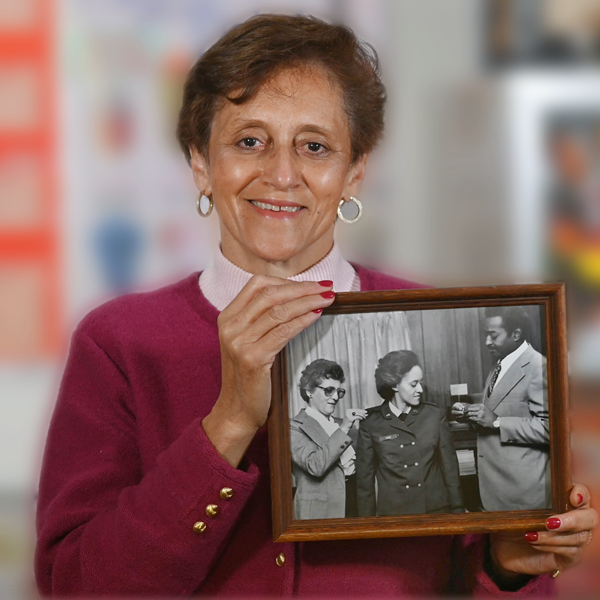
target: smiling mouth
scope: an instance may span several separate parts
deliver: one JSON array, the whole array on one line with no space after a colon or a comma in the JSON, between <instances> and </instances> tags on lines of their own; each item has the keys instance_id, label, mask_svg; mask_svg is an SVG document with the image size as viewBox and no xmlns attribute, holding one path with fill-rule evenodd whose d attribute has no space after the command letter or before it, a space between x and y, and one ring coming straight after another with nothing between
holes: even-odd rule
<instances>
[{"instance_id":1,"label":"smiling mouth","mask_svg":"<svg viewBox=\"0 0 600 600\"><path fill-rule=\"evenodd\" d=\"M253 200L250 200L251 204L261 209L276 212L285 212L294 213L302 210L303 206L297 206L285 205L281 206Z\"/></svg>"}]
</instances>

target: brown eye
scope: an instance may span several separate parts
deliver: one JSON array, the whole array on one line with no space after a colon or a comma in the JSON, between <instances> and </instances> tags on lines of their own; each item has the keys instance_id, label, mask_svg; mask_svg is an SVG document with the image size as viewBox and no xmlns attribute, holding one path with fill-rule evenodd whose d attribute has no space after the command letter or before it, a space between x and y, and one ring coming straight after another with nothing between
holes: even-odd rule
<instances>
[{"instance_id":1,"label":"brown eye","mask_svg":"<svg viewBox=\"0 0 600 600\"><path fill-rule=\"evenodd\" d=\"M310 142L306 145L311 153L316 153L320 151L323 147L323 145L319 143L314 142Z\"/></svg>"},{"instance_id":2,"label":"brown eye","mask_svg":"<svg viewBox=\"0 0 600 600\"><path fill-rule=\"evenodd\" d=\"M241 140L241 143L244 147L251 148L255 147L258 143L258 139L250 137L246 137Z\"/></svg>"}]
</instances>

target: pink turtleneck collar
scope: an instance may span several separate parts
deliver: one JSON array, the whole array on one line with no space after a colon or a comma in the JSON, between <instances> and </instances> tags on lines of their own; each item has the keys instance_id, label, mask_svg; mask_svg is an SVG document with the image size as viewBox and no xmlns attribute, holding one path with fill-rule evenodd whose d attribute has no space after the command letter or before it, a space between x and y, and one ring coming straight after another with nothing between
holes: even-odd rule
<instances>
[{"instance_id":1,"label":"pink turtleneck collar","mask_svg":"<svg viewBox=\"0 0 600 600\"><path fill-rule=\"evenodd\" d=\"M219 249L214 258L214 265L203 271L199 278L200 289L207 300L221 311L233 300L253 275L238 267L226 258ZM334 244L332 250L320 261L305 271L288 279L295 281L311 281L332 280L334 292L341 292L360 291L360 281L356 272L350 263L343 259L338 247Z\"/></svg>"}]
</instances>

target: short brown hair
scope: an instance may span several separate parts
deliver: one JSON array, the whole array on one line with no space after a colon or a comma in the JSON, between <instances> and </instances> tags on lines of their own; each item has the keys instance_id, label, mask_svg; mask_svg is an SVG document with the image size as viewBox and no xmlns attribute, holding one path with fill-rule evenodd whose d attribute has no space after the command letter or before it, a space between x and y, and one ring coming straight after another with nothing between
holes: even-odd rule
<instances>
[{"instance_id":1,"label":"short brown hair","mask_svg":"<svg viewBox=\"0 0 600 600\"><path fill-rule=\"evenodd\" d=\"M333 361L325 359L316 359L307 366L302 372L299 384L300 393L303 399L308 403L310 399L309 391L311 394L324 380L329 379L336 380L344 384L345 378L343 370L339 364Z\"/></svg>"},{"instance_id":2,"label":"short brown hair","mask_svg":"<svg viewBox=\"0 0 600 600\"><path fill-rule=\"evenodd\" d=\"M376 388L380 396L386 400L392 400L394 396L395 392L393 388L399 384L407 373L411 371L415 366L420 366L419 360L416 354L409 350L391 351L379 360L375 373Z\"/></svg>"},{"instance_id":3,"label":"short brown hair","mask_svg":"<svg viewBox=\"0 0 600 600\"><path fill-rule=\"evenodd\" d=\"M369 44L358 39L350 28L339 25L333 25L311 16L292 16L272 14L264 14L253 17L231 29L203 54L191 69L184 86L183 101L177 128L177 138L189 163L191 159L190 146L202 153L207 153L213 119L223 99L239 105L251 99L263 83L282 69L310 65L322 67L342 89L344 106L349 123L353 162L362 155L371 151L382 137L386 92L380 78L380 66L376 51Z\"/></svg>"}]
</instances>

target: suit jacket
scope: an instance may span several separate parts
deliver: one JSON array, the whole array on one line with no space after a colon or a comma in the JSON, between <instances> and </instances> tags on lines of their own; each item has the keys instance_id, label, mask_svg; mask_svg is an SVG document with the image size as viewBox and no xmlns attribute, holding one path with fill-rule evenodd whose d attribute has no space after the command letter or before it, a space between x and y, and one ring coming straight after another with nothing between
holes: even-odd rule
<instances>
[{"instance_id":1,"label":"suit jacket","mask_svg":"<svg viewBox=\"0 0 600 600\"><path fill-rule=\"evenodd\" d=\"M356 463L358 510L360 516L415 514L444 510L450 512L462 510L457 457L451 440L449 428L442 410L434 404L423 402L411 410L404 422L392 413L387 401L379 406L369 410L369 415L360 423ZM375 478L378 486L377 499L375 492Z\"/></svg>"},{"instance_id":2,"label":"suit jacket","mask_svg":"<svg viewBox=\"0 0 600 600\"><path fill-rule=\"evenodd\" d=\"M483 508L490 511L550 508L551 504L548 407L546 389L546 360L530 346L510 367L494 388L488 399L484 393L484 404L499 417L500 429L480 428L477 441L479 486ZM487 390L491 379L491 372L484 389Z\"/></svg>"},{"instance_id":3,"label":"suit jacket","mask_svg":"<svg viewBox=\"0 0 600 600\"><path fill-rule=\"evenodd\" d=\"M296 519L341 518L345 516L346 489L344 472L339 459L341 455L352 442L351 437L339 429L329 436L320 424L302 409L290 422L290 438L293 472L296 482L296 492L294 498L294 515ZM341 419L335 419L340 425Z\"/></svg>"}]
</instances>

